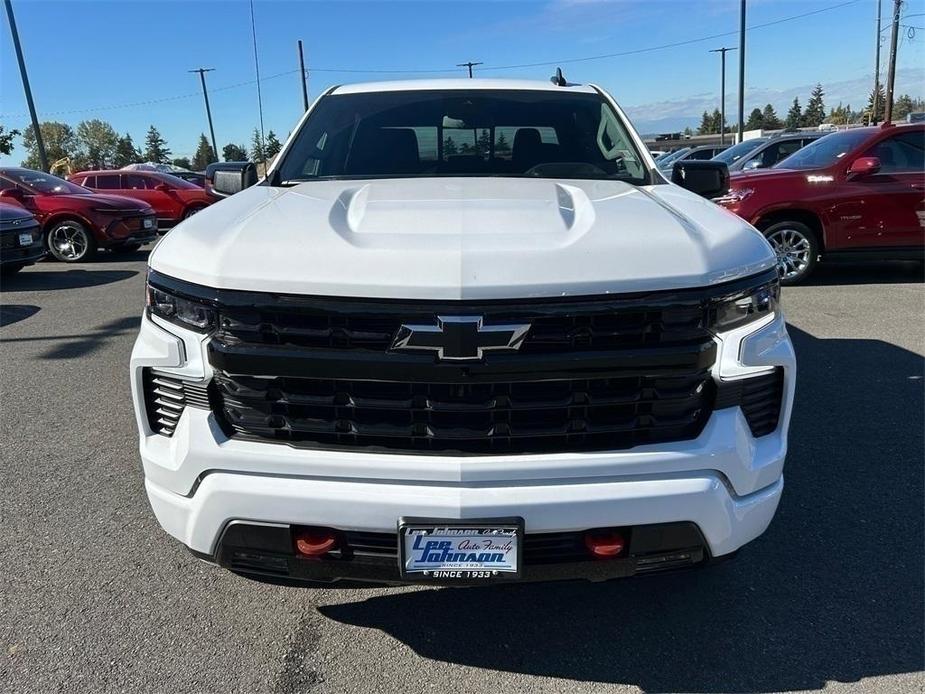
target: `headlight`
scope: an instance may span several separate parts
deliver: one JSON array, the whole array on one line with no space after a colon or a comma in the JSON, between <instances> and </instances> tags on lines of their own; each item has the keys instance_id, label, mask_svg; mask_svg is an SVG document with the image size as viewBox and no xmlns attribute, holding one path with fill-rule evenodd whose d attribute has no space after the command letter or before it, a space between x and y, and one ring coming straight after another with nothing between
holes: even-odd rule
<instances>
[{"instance_id":1,"label":"headlight","mask_svg":"<svg viewBox=\"0 0 925 694\"><path fill-rule=\"evenodd\" d=\"M747 188L731 189L727 194L713 199L714 203L722 205L734 205L739 203L753 194L755 190Z\"/></svg>"},{"instance_id":2,"label":"headlight","mask_svg":"<svg viewBox=\"0 0 925 694\"><path fill-rule=\"evenodd\" d=\"M767 283L734 296L726 297L716 300L711 310L711 327L714 332L724 332L761 319L777 311L779 307L780 293L779 279Z\"/></svg>"},{"instance_id":3,"label":"headlight","mask_svg":"<svg viewBox=\"0 0 925 694\"><path fill-rule=\"evenodd\" d=\"M216 326L216 314L214 309L200 302L184 298L148 284L147 289L146 303L151 314L183 327L201 332L208 332Z\"/></svg>"}]
</instances>

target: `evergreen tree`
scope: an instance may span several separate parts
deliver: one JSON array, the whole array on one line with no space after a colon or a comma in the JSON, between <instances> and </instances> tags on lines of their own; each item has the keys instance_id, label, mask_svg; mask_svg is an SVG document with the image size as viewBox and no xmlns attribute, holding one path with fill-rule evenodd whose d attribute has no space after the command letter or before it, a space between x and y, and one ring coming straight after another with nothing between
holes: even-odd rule
<instances>
[{"instance_id":1,"label":"evergreen tree","mask_svg":"<svg viewBox=\"0 0 925 694\"><path fill-rule=\"evenodd\" d=\"M819 125L825 120L824 100L823 102L824 93L821 84L817 83L816 87L812 90L811 95L801 119L802 125L806 127L814 127Z\"/></svg>"},{"instance_id":2,"label":"evergreen tree","mask_svg":"<svg viewBox=\"0 0 925 694\"><path fill-rule=\"evenodd\" d=\"M142 154L135 146L130 134L128 132L118 140L113 158L113 166L117 168L121 168L127 165L140 162L142 158Z\"/></svg>"},{"instance_id":3,"label":"evergreen tree","mask_svg":"<svg viewBox=\"0 0 925 694\"><path fill-rule=\"evenodd\" d=\"M246 145L238 145L231 143L229 143L224 146L222 150L224 161L244 161L248 160L248 155Z\"/></svg>"},{"instance_id":4,"label":"evergreen tree","mask_svg":"<svg viewBox=\"0 0 925 694\"><path fill-rule=\"evenodd\" d=\"M491 150L491 137L489 129L483 129L479 135L476 145L478 153L484 157L488 157Z\"/></svg>"},{"instance_id":5,"label":"evergreen tree","mask_svg":"<svg viewBox=\"0 0 925 694\"><path fill-rule=\"evenodd\" d=\"M773 106L769 102L764 108L762 112L762 117L763 129L768 130L778 130L783 128L783 124L777 115Z\"/></svg>"},{"instance_id":6,"label":"evergreen tree","mask_svg":"<svg viewBox=\"0 0 925 694\"><path fill-rule=\"evenodd\" d=\"M722 122L722 115L719 109L715 108L711 116L712 130L709 132L714 133L718 133L723 132L726 128L726 124Z\"/></svg>"},{"instance_id":7,"label":"evergreen tree","mask_svg":"<svg viewBox=\"0 0 925 694\"><path fill-rule=\"evenodd\" d=\"M705 110L702 115L701 123L697 131L699 135L709 134L713 132L713 122L711 117L709 113Z\"/></svg>"},{"instance_id":8,"label":"evergreen tree","mask_svg":"<svg viewBox=\"0 0 925 694\"><path fill-rule=\"evenodd\" d=\"M208 140L204 134L201 134L197 148L192 160L190 168L196 171L203 171L211 163L218 161Z\"/></svg>"},{"instance_id":9,"label":"evergreen tree","mask_svg":"<svg viewBox=\"0 0 925 694\"><path fill-rule=\"evenodd\" d=\"M151 125L146 135L145 144L144 157L146 161L157 163L168 163L171 152L167 146L167 142L161 135L154 125Z\"/></svg>"},{"instance_id":10,"label":"evergreen tree","mask_svg":"<svg viewBox=\"0 0 925 694\"><path fill-rule=\"evenodd\" d=\"M798 97L795 97L793 101L792 105L787 114L785 124L787 128L798 128L802 121L802 111L800 106Z\"/></svg>"},{"instance_id":11,"label":"evergreen tree","mask_svg":"<svg viewBox=\"0 0 925 694\"><path fill-rule=\"evenodd\" d=\"M268 159L271 159L277 155L282 149L282 144L278 139L274 132L270 130L266 139L266 155Z\"/></svg>"},{"instance_id":12,"label":"evergreen tree","mask_svg":"<svg viewBox=\"0 0 925 694\"><path fill-rule=\"evenodd\" d=\"M456 144L452 137L448 135L445 138L443 144L444 157L458 154L458 149Z\"/></svg>"},{"instance_id":13,"label":"evergreen tree","mask_svg":"<svg viewBox=\"0 0 925 694\"><path fill-rule=\"evenodd\" d=\"M255 127L252 136L251 157L254 162L263 162L266 156L264 143L261 137L259 129Z\"/></svg>"},{"instance_id":14,"label":"evergreen tree","mask_svg":"<svg viewBox=\"0 0 925 694\"><path fill-rule=\"evenodd\" d=\"M907 94L903 94L896 99L893 110L893 116L896 121L905 119L908 114L915 111L915 105L911 97Z\"/></svg>"},{"instance_id":15,"label":"evergreen tree","mask_svg":"<svg viewBox=\"0 0 925 694\"><path fill-rule=\"evenodd\" d=\"M760 108L754 108L750 114L744 128L746 131L753 130L758 130L764 128L763 119L763 115Z\"/></svg>"},{"instance_id":16,"label":"evergreen tree","mask_svg":"<svg viewBox=\"0 0 925 694\"><path fill-rule=\"evenodd\" d=\"M865 119L872 117L871 122L875 124L883 120L885 112L885 103L886 99L884 89L881 84L878 95L876 112L872 114L873 110L874 90L871 90L866 108L864 112Z\"/></svg>"},{"instance_id":17,"label":"evergreen tree","mask_svg":"<svg viewBox=\"0 0 925 694\"><path fill-rule=\"evenodd\" d=\"M505 137L503 130L502 132L499 132L497 140L495 144L495 153L507 153L511 151L511 146L507 141Z\"/></svg>"}]
</instances>

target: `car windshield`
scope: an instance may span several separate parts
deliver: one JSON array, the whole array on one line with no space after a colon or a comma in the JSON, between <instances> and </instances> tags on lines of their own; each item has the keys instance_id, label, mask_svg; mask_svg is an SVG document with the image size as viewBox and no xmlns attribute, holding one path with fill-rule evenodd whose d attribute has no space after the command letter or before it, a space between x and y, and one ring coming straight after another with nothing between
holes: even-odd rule
<instances>
[{"instance_id":1,"label":"car windshield","mask_svg":"<svg viewBox=\"0 0 925 694\"><path fill-rule=\"evenodd\" d=\"M172 187L177 189L194 190L200 190L200 187L193 184L181 178L170 174L163 173L155 175L155 178Z\"/></svg>"},{"instance_id":2,"label":"car windshield","mask_svg":"<svg viewBox=\"0 0 925 694\"><path fill-rule=\"evenodd\" d=\"M734 145L714 156L712 160L723 162L728 165L733 163L754 150L762 144L768 141L766 138L753 138Z\"/></svg>"},{"instance_id":3,"label":"car windshield","mask_svg":"<svg viewBox=\"0 0 925 694\"><path fill-rule=\"evenodd\" d=\"M365 178L459 176L499 176L586 179L617 179L637 184L648 183L648 172L621 119L600 94L530 90L431 90L334 95L322 98L298 134L270 179L273 185L288 185L309 180Z\"/></svg>"},{"instance_id":4,"label":"car windshield","mask_svg":"<svg viewBox=\"0 0 925 694\"><path fill-rule=\"evenodd\" d=\"M826 168L834 164L845 155L855 149L869 138L870 132L863 129L838 132L827 135L809 144L778 163L771 168L786 169L801 169L799 170Z\"/></svg>"},{"instance_id":5,"label":"car windshield","mask_svg":"<svg viewBox=\"0 0 925 694\"><path fill-rule=\"evenodd\" d=\"M54 195L92 194L91 190L46 173L23 169L19 170L5 170L6 176L14 181L39 194Z\"/></svg>"},{"instance_id":6,"label":"car windshield","mask_svg":"<svg viewBox=\"0 0 925 694\"><path fill-rule=\"evenodd\" d=\"M664 168L668 167L676 161L681 159L689 154L693 149L689 147L685 147L665 155L659 159L657 166L660 168Z\"/></svg>"}]
</instances>

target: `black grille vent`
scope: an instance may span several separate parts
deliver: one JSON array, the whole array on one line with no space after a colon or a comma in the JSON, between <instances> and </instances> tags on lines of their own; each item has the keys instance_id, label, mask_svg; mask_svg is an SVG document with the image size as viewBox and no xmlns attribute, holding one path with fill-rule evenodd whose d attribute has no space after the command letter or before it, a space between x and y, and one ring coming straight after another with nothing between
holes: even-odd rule
<instances>
[{"instance_id":1,"label":"black grille vent","mask_svg":"<svg viewBox=\"0 0 925 694\"><path fill-rule=\"evenodd\" d=\"M196 407L202 409L211 409L207 382L183 379L147 368L143 369L143 383L148 421L152 430L166 436L171 436L174 432L181 415L186 406Z\"/></svg>"},{"instance_id":2,"label":"black grille vent","mask_svg":"<svg viewBox=\"0 0 925 694\"><path fill-rule=\"evenodd\" d=\"M782 367L776 367L774 371L766 374L721 383L716 399L716 409L736 406L740 406L752 432L753 436L758 437L772 433L776 430L779 422L783 393L784 375Z\"/></svg>"},{"instance_id":3,"label":"black grille vent","mask_svg":"<svg viewBox=\"0 0 925 694\"><path fill-rule=\"evenodd\" d=\"M700 434L712 408L714 390L708 367L697 371L669 371L661 375L516 382L461 383L401 382L234 375L216 370L214 376L216 405L222 418L239 435L323 447L374 447L389 450L467 454L514 453L620 449L650 443L691 439Z\"/></svg>"}]
</instances>

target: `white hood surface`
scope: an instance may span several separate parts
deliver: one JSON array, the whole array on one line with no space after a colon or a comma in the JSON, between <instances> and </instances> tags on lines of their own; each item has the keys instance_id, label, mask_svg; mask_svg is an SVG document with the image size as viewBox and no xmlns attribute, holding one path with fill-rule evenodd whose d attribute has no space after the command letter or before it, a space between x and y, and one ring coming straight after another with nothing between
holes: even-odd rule
<instances>
[{"instance_id":1,"label":"white hood surface","mask_svg":"<svg viewBox=\"0 0 925 694\"><path fill-rule=\"evenodd\" d=\"M739 217L674 185L635 187L619 181L480 178L418 178L309 182L286 188L255 186L205 209L172 230L150 256L151 269L169 276L210 287L310 295L414 299L486 299L594 295L705 286L728 281L776 266L774 255L764 238Z\"/></svg>"}]
</instances>

